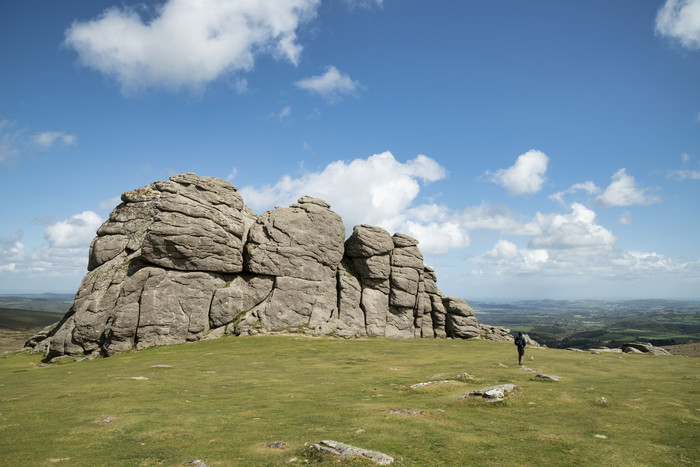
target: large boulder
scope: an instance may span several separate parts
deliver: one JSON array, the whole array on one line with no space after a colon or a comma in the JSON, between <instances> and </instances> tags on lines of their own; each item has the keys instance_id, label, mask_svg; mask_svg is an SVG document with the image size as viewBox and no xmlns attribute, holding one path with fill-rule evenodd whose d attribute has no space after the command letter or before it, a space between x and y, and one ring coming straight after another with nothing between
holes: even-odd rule
<instances>
[{"instance_id":1,"label":"large boulder","mask_svg":"<svg viewBox=\"0 0 700 467\"><path fill-rule=\"evenodd\" d=\"M61 320L30 339L26 344L50 360L68 355L100 354L108 356L129 350L215 338L228 334L245 335L274 332L296 332L352 338L361 336L399 338L430 337L479 338L479 328L472 309L463 299L444 296L437 286L435 271L425 265L416 239L403 234L390 235L384 228L367 225L356 226L347 241L342 220L324 200L305 196L287 208L276 208L258 216L245 205L235 186L217 178L180 174L122 194L122 202L98 230L90 247L88 271L77 292L72 307Z\"/></svg>"}]
</instances>

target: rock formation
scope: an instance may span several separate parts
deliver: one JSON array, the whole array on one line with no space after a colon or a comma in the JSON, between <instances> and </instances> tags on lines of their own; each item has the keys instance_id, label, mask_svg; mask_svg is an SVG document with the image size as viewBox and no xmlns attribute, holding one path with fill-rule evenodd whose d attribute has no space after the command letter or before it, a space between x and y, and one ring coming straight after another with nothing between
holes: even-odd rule
<instances>
[{"instance_id":1,"label":"rock formation","mask_svg":"<svg viewBox=\"0 0 700 467\"><path fill-rule=\"evenodd\" d=\"M479 338L480 330L470 306L462 299L444 296L437 287L435 272L425 265L415 239L402 234L391 235L379 227L359 224L347 240L341 218L322 200L305 196L287 208L276 208L258 216L246 206L234 185L213 177L199 177L191 173L178 175L123 194L121 203L99 229L90 247L88 273L83 279L72 306L60 322L30 339L26 345L44 353L47 360L64 355L103 354L107 356L132 349L189 342L228 334L245 335L272 332L299 332L346 337L364 336L398 338L431 337Z\"/></svg>"}]
</instances>

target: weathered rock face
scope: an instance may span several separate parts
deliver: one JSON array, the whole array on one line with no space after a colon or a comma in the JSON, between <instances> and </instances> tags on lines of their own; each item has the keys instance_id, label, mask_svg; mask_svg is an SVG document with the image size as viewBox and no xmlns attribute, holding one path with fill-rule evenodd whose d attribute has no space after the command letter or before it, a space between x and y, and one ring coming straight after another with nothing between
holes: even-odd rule
<instances>
[{"instance_id":1,"label":"weathered rock face","mask_svg":"<svg viewBox=\"0 0 700 467\"><path fill-rule=\"evenodd\" d=\"M479 338L479 328L472 309L462 298L446 297L437 289L435 272L425 265L415 239L402 234L391 235L379 227L359 225L345 242L343 220L322 200L305 196L288 208L277 208L258 216L246 207L235 186L220 179L181 174L123 194L121 203L98 230L90 248L88 271L77 293L72 307L60 322L29 340L27 344L51 359L59 356L98 353L111 355L131 349L188 342L229 334L244 335L272 332L300 332L347 337L364 336L398 338L433 337Z\"/></svg>"}]
</instances>

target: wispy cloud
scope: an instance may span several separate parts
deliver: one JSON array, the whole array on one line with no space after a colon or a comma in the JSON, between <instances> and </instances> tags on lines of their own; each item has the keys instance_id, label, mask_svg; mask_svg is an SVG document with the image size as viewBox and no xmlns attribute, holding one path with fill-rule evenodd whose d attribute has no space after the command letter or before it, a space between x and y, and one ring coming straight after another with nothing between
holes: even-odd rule
<instances>
[{"instance_id":1,"label":"wispy cloud","mask_svg":"<svg viewBox=\"0 0 700 467\"><path fill-rule=\"evenodd\" d=\"M700 0L667 0L665 4L659 10L656 17L655 31L662 36L668 37L676 41L683 47L690 50L700 49Z\"/></svg>"},{"instance_id":2,"label":"wispy cloud","mask_svg":"<svg viewBox=\"0 0 700 467\"><path fill-rule=\"evenodd\" d=\"M297 41L297 29L303 23L314 17L320 0L259 0L251 2L233 2L226 0L203 0L198 2L169 0L156 8L154 17L146 22L135 7L110 7L98 17L84 22L75 21L65 32L65 44L77 51L81 63L117 80L125 93L152 86L161 86L174 89L185 87L198 89L225 74L252 69L257 55L267 53L297 65L303 47ZM248 88L236 85L237 90Z\"/></svg>"},{"instance_id":3,"label":"wispy cloud","mask_svg":"<svg viewBox=\"0 0 700 467\"><path fill-rule=\"evenodd\" d=\"M300 80L295 83L297 87L319 95L330 102L334 102L347 95L353 95L356 91L361 86L359 82L352 80L347 74L340 72L335 66L328 66L325 73L321 75L316 75Z\"/></svg>"},{"instance_id":4,"label":"wispy cloud","mask_svg":"<svg viewBox=\"0 0 700 467\"><path fill-rule=\"evenodd\" d=\"M524 154L520 155L513 166L505 169L498 169L495 173L488 172L485 174L487 178L507 189L511 194L515 195L532 194L540 191L546 179L546 172L549 159L543 152L533 149Z\"/></svg>"},{"instance_id":5,"label":"wispy cloud","mask_svg":"<svg viewBox=\"0 0 700 467\"><path fill-rule=\"evenodd\" d=\"M584 191L590 195L600 193L600 188L591 181L586 181L581 183L576 183L566 190L555 193L549 196L548 198L556 201L562 204L566 204L564 197L569 194L573 194L579 191Z\"/></svg>"},{"instance_id":6,"label":"wispy cloud","mask_svg":"<svg viewBox=\"0 0 700 467\"><path fill-rule=\"evenodd\" d=\"M32 139L36 145L43 149L48 149L56 144L66 146L72 146L77 144L77 137L73 135L60 131L43 131L32 136Z\"/></svg>"},{"instance_id":7,"label":"wispy cloud","mask_svg":"<svg viewBox=\"0 0 700 467\"><path fill-rule=\"evenodd\" d=\"M626 169L622 168L615 173L612 177L612 181L602 194L596 198L603 206L610 207L615 206L646 205L658 203L661 197L651 194L649 188L642 188L638 187L634 177L626 173Z\"/></svg>"}]
</instances>

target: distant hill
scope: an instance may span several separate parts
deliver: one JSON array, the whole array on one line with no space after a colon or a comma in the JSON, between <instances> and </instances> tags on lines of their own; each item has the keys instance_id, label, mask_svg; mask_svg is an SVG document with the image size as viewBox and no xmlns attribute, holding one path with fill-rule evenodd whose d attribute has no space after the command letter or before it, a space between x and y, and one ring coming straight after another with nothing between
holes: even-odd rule
<instances>
[{"instance_id":1,"label":"distant hill","mask_svg":"<svg viewBox=\"0 0 700 467\"><path fill-rule=\"evenodd\" d=\"M659 346L700 342L700 301L674 300L529 300L507 303L471 302L479 323L507 327L513 331L524 331L538 342L554 348L566 348L570 347L587 348L603 346L618 347L623 343L637 341L647 341Z\"/></svg>"},{"instance_id":2,"label":"distant hill","mask_svg":"<svg viewBox=\"0 0 700 467\"><path fill-rule=\"evenodd\" d=\"M31 310L23 310L0 307L0 329L18 331L40 329L58 321L62 318L64 313L46 312Z\"/></svg>"},{"instance_id":3,"label":"distant hill","mask_svg":"<svg viewBox=\"0 0 700 467\"><path fill-rule=\"evenodd\" d=\"M69 310L74 298L74 294L64 294L45 293L41 294L16 294L6 295L0 294L0 308L27 310L46 312L59 313L63 314Z\"/></svg>"}]
</instances>

